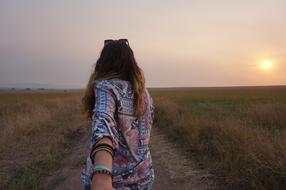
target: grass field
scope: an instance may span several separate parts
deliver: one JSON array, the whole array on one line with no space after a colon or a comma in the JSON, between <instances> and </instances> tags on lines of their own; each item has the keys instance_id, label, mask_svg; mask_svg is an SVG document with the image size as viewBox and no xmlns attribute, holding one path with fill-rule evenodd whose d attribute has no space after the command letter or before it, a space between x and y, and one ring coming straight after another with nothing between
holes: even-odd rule
<instances>
[{"instance_id":1,"label":"grass field","mask_svg":"<svg viewBox=\"0 0 286 190\"><path fill-rule=\"evenodd\" d=\"M22 91L14 92L0 92L0 166L1 170L0 177L0 189L10 190L36 189L42 177L48 174L49 171L57 168L64 155L69 152L74 142L79 138L81 133L88 129L88 126L80 112L80 102L81 92L75 91L66 92L62 91L30 91L28 92Z\"/></svg>"},{"instance_id":2,"label":"grass field","mask_svg":"<svg viewBox=\"0 0 286 190\"><path fill-rule=\"evenodd\" d=\"M160 128L177 142L182 144L184 148L192 158L196 159L201 166L210 168L212 172L219 177L219 181L229 189L286 189L286 86L276 87L242 87L220 88L192 88L152 89L151 92L153 96L156 107L156 125Z\"/></svg>"},{"instance_id":3,"label":"grass field","mask_svg":"<svg viewBox=\"0 0 286 190\"><path fill-rule=\"evenodd\" d=\"M200 166L209 168L218 177L219 181L229 189L285 189L286 183L286 87L237 87L233 88L190 88L150 89L156 106L155 125L164 133L172 137L173 141L182 145L182 149ZM81 106L80 101L83 91L28 91L14 92L0 92L0 189L10 190L15 189L19 190L36 189L42 177L52 170L56 169L64 156L70 152L72 146L83 133L89 131L90 125L81 114Z\"/></svg>"}]
</instances>

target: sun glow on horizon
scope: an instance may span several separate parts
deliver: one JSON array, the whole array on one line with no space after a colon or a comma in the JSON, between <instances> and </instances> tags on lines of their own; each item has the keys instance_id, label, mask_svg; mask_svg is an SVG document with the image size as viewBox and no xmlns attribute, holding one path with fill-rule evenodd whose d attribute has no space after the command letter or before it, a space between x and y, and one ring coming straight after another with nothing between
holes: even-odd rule
<instances>
[{"instance_id":1,"label":"sun glow on horizon","mask_svg":"<svg viewBox=\"0 0 286 190\"><path fill-rule=\"evenodd\" d=\"M266 59L261 62L261 66L262 70L267 71L271 70L273 66L273 61L269 59Z\"/></svg>"}]
</instances>

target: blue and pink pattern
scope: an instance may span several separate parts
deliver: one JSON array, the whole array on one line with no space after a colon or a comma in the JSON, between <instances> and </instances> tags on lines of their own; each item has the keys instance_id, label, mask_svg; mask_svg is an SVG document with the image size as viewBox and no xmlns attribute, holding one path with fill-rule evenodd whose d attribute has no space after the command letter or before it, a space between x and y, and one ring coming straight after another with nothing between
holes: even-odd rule
<instances>
[{"instance_id":1,"label":"blue and pink pattern","mask_svg":"<svg viewBox=\"0 0 286 190\"><path fill-rule=\"evenodd\" d=\"M152 164L152 160L149 147L150 135L154 117L154 108L152 99L147 89L145 89L144 97L145 107L145 111L140 121L136 120L133 107L134 101L134 95L131 82L119 79L112 79L98 81L95 87L95 92L96 100L92 120L92 131L90 146L90 150L102 137L109 137L112 141L113 146L115 150L115 155L113 161L112 171L113 175L113 187L117 190L151 190L154 179L154 170ZM85 186L89 186L91 183L90 177L92 172L92 163L88 154L83 170L81 173L81 180Z\"/></svg>"}]
</instances>

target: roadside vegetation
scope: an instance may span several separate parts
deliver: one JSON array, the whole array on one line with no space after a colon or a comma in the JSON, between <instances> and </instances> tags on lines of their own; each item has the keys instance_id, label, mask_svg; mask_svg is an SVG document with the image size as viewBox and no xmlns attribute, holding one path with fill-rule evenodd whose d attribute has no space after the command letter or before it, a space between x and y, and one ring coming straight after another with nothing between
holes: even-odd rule
<instances>
[{"instance_id":1,"label":"roadside vegetation","mask_svg":"<svg viewBox=\"0 0 286 190\"><path fill-rule=\"evenodd\" d=\"M227 189L286 189L286 87L238 87L234 88L189 88L167 89L151 89L156 108L155 127L158 127L176 142L181 144L183 149L187 151L190 157L196 160L198 165L209 168L218 178L221 184Z\"/></svg>"},{"instance_id":2,"label":"roadside vegetation","mask_svg":"<svg viewBox=\"0 0 286 190\"><path fill-rule=\"evenodd\" d=\"M59 167L61 161L66 154L70 152L72 146L88 128L86 123L80 112L80 100L81 92L75 91L70 92L58 91L45 92L35 91L23 92L0 92L0 165L1 169L0 178L0 189L11 190L16 190L36 189L39 184L42 177L48 174L48 172Z\"/></svg>"}]
</instances>

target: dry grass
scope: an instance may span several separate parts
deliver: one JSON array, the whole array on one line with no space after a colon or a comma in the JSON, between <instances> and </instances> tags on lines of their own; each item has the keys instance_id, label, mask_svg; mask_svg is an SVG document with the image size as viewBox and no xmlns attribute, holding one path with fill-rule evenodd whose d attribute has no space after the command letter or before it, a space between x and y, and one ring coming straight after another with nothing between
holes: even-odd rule
<instances>
[{"instance_id":1,"label":"dry grass","mask_svg":"<svg viewBox=\"0 0 286 190\"><path fill-rule=\"evenodd\" d=\"M199 88L177 89L151 89L156 106L156 124L176 141L182 144L185 149L190 151L190 154L206 167L212 168L212 171L222 178L224 183L228 189L285 189L286 185L286 87L259 87L255 88ZM62 92L58 91L48 92L31 92L0 92L0 99L0 189L37 189L40 180L48 171L57 168L64 155L68 153L72 145L83 133L89 131L88 124L80 113L80 98L83 92Z\"/></svg>"},{"instance_id":2,"label":"dry grass","mask_svg":"<svg viewBox=\"0 0 286 190\"><path fill-rule=\"evenodd\" d=\"M190 155L198 160L198 163L210 168L218 176L222 177L222 181L227 189L286 189L286 183L286 87L252 87L248 88L217 88L173 89L151 89L156 107L156 125L178 142L181 143L186 150L190 151Z\"/></svg>"},{"instance_id":3,"label":"dry grass","mask_svg":"<svg viewBox=\"0 0 286 190\"><path fill-rule=\"evenodd\" d=\"M1 155L0 162L1 171L0 180L0 189L36 189L41 177L47 174L48 170L55 169L64 155L70 150L73 142L77 140L83 132L87 129L85 121L83 117L80 113L80 102L81 92L62 92L58 91L48 92L0 92L0 155Z\"/></svg>"}]
</instances>

